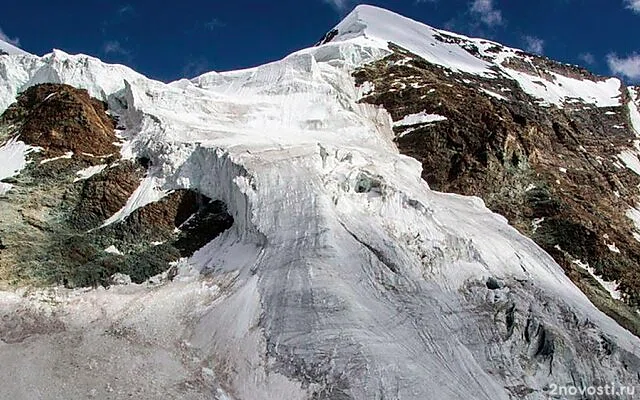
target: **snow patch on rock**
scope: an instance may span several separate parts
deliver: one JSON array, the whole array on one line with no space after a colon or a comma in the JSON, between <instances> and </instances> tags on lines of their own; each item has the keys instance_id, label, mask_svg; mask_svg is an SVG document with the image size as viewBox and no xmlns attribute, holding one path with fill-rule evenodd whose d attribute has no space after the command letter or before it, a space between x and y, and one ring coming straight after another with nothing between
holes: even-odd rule
<instances>
[{"instance_id":1,"label":"snow patch on rock","mask_svg":"<svg viewBox=\"0 0 640 400\"><path fill-rule=\"evenodd\" d=\"M16 176L27 166L27 155L37 149L24 143L16 138L12 138L0 147L0 195L3 195L12 188L11 184L1 182L2 180Z\"/></svg>"},{"instance_id":2,"label":"snow patch on rock","mask_svg":"<svg viewBox=\"0 0 640 400\"><path fill-rule=\"evenodd\" d=\"M77 172L78 177L74 179L74 182L76 182L88 179L95 175L99 174L104 171L108 165L107 164L103 164L101 165L91 166Z\"/></svg>"},{"instance_id":3,"label":"snow patch on rock","mask_svg":"<svg viewBox=\"0 0 640 400\"><path fill-rule=\"evenodd\" d=\"M156 202L160 200L168 194L167 191L160 189L162 188L163 180L155 177L145 177L139 186L130 197L124 207L104 222L101 227L103 227L122 221L134 211L147 205Z\"/></svg>"},{"instance_id":4,"label":"snow patch on rock","mask_svg":"<svg viewBox=\"0 0 640 400\"><path fill-rule=\"evenodd\" d=\"M399 127L430 123L442 121L447 120L447 118L440 115L427 113L426 111L422 111L422 112L414 114L407 115L400 120L394 122L393 127Z\"/></svg>"},{"instance_id":5,"label":"snow patch on rock","mask_svg":"<svg viewBox=\"0 0 640 400\"><path fill-rule=\"evenodd\" d=\"M616 282L611 282L604 280L601 276L597 275L595 269L584 263L580 260L574 260L574 264L587 271L609 294L613 299L617 300L621 300L622 296L618 289L619 284Z\"/></svg>"}]
</instances>

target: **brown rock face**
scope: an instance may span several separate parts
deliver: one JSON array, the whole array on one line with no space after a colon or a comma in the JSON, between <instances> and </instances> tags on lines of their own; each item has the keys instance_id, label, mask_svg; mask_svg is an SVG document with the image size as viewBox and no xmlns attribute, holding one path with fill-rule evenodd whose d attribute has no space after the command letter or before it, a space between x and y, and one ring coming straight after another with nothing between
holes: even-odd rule
<instances>
[{"instance_id":1,"label":"brown rock face","mask_svg":"<svg viewBox=\"0 0 640 400\"><path fill-rule=\"evenodd\" d=\"M84 183L82 187L81 200L75 207L72 221L79 229L91 229L97 227L112 215L124 207L130 197L138 187L147 170L141 166L129 161L124 161L113 167L105 169L101 174L96 175Z\"/></svg>"},{"instance_id":2,"label":"brown rock face","mask_svg":"<svg viewBox=\"0 0 640 400\"><path fill-rule=\"evenodd\" d=\"M89 97L86 91L63 85L46 84L30 88L0 118L0 130L10 138L19 135L20 140L44 150L30 154L31 162L18 177L12 178L13 189L0 198L0 286L10 283L63 284L70 287L108 285L112 283L112 276L117 273L128 274L133 282L140 283L169 269L171 263L182 257L188 257L231 226L234 220L226 211L226 206L191 190L175 190L158 201L135 210L125 220L103 227L104 222L124 207L148 172L149 160L121 160L114 129L115 124L102 102ZM78 171L87 171L87 167L94 167L96 174L78 179ZM71 152L71 157L56 158Z\"/></svg>"},{"instance_id":3,"label":"brown rock face","mask_svg":"<svg viewBox=\"0 0 640 400\"><path fill-rule=\"evenodd\" d=\"M171 193L166 197L141 209L129 218L143 226L150 226L161 227L173 230L176 227L180 226L203 206L206 201L202 196L193 191L179 190Z\"/></svg>"},{"instance_id":4,"label":"brown rock face","mask_svg":"<svg viewBox=\"0 0 640 400\"><path fill-rule=\"evenodd\" d=\"M636 138L631 129L627 107L628 95L621 92L622 107L598 108L579 103L568 104L563 108L540 106L513 81L505 78L489 79L462 73L454 73L426 61L398 47L394 47L395 53L380 61L363 67L354 74L357 83L372 82L376 90L362 101L384 106L395 121L416 113L425 112L446 117L445 121L396 128L396 142L401 152L422 162L424 178L433 189L482 197L489 208L507 217L510 223L549 252L578 286L602 309L636 334L640 334L640 319L635 311L640 305L640 243L633 237L634 227L626 212L635 205L639 195L640 177L620 164L619 154L632 148ZM559 64L544 58L534 58L535 63L517 66L521 71L551 71L580 79L600 79L579 68ZM607 281L617 281L625 302L613 300L588 272L579 267L580 263L588 264ZM500 94L504 99L488 95L485 90Z\"/></svg>"},{"instance_id":5,"label":"brown rock face","mask_svg":"<svg viewBox=\"0 0 640 400\"><path fill-rule=\"evenodd\" d=\"M118 153L118 148L113 144L118 141L114 131L116 122L106 112L106 104L89 96L86 90L78 89L67 85L53 84L42 84L30 88L18 97L18 101L5 112L2 118L2 124L16 124L21 139L25 143L43 148L46 155L50 157L60 156L70 152L77 154L85 153L100 156Z\"/></svg>"}]
</instances>

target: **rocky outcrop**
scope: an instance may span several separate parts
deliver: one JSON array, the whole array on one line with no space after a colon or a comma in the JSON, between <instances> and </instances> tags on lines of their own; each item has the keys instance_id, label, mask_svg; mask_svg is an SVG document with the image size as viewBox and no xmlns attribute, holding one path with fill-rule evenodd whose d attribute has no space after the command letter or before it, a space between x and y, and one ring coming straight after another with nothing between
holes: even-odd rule
<instances>
[{"instance_id":1,"label":"rocky outcrop","mask_svg":"<svg viewBox=\"0 0 640 400\"><path fill-rule=\"evenodd\" d=\"M629 97L626 91L621 91L621 107L596 107L577 102L568 102L562 107L540 105L514 81L506 77L486 78L464 73L455 73L430 63L397 46L391 45L394 53L384 59L360 68L354 75L359 86L366 84L374 88L361 101L384 106L390 112L394 121L419 113L435 114L442 117L437 123L396 124L396 142L401 152L417 159L424 165L423 177L433 189L481 197L492 210L506 216L510 223L545 249L565 270L567 274L590 298L600 308L636 334L640 335L640 319L636 311L640 305L640 245L634 236L635 227L626 214L636 205L639 193L640 177L621 163L620 154L636 154L635 139L627 108ZM602 80L583 69L557 63L545 58L527 55L528 62L516 57L503 62L511 68L533 74L555 73L579 79ZM617 282L622 301L614 300L593 275L610 282Z\"/></svg>"},{"instance_id":2,"label":"rocky outcrop","mask_svg":"<svg viewBox=\"0 0 640 400\"><path fill-rule=\"evenodd\" d=\"M232 225L233 221L224 204L190 190L180 190L168 193L158 201L133 210L124 220L104 226L105 221L124 208L147 174L148 163L143 160L127 160L120 157L114 119L108 115L106 105L88 96L86 91L63 85L45 84L30 88L5 112L0 121L0 132L6 132L0 141L15 137L41 150L30 154L30 164L16 177L12 179L13 189L0 198L0 281L5 283L57 283L72 287L111 284L114 276L128 275L136 284L167 270L174 261L189 256Z\"/></svg>"},{"instance_id":3,"label":"rocky outcrop","mask_svg":"<svg viewBox=\"0 0 640 400\"><path fill-rule=\"evenodd\" d=\"M41 147L45 155L52 157L60 156L70 152L77 154L88 154L102 157L117 154L119 149L115 144L118 140L115 134L115 120L106 113L107 109L106 104L89 96L86 90L77 89L67 85L43 84L31 88L19 97L16 103L7 109L2 117L2 123L17 126L22 140L31 145Z\"/></svg>"}]
</instances>

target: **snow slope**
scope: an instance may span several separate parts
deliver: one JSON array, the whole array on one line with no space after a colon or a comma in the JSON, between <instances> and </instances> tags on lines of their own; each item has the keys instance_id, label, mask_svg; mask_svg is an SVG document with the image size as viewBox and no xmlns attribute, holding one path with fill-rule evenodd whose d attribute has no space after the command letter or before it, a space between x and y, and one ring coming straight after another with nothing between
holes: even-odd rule
<instances>
[{"instance_id":1,"label":"snow slope","mask_svg":"<svg viewBox=\"0 0 640 400\"><path fill-rule=\"evenodd\" d=\"M0 53L5 53L11 55L29 55L29 53L21 49L16 46L1 40L0 41Z\"/></svg>"},{"instance_id":2,"label":"snow slope","mask_svg":"<svg viewBox=\"0 0 640 400\"><path fill-rule=\"evenodd\" d=\"M489 211L480 199L433 192L421 178L420 163L399 153L394 145L391 117L382 109L358 102L361 94L350 74L355 66L389 54L383 42L387 35L455 70L487 74L486 64L449 46L431 51L425 26L373 7L360 6L340 26L340 39L295 53L280 61L247 70L206 74L194 79L165 84L147 79L123 66L106 65L91 57L68 55L59 51L41 58L0 57L5 84L0 87L1 111L25 87L47 81L74 84L107 101L125 127L123 156L149 156L154 169L113 222L169 190L192 188L227 204L235 225L182 264L181 269L207 273L178 279L178 283L117 289L112 297L100 291L62 292L46 304L5 293L0 297L0 310L9 312L20 305L42 308L68 330L30 338L29 342L0 346L0 363L15 365L17 375L41 370L41 377L24 385L4 375L8 393L26 398L44 394L81 398L95 390L93 368L118 376L111 360L120 360L126 370L141 374L137 383L123 378L112 396L123 399L137 387L159 393L152 381L178 391L177 377L204 385L200 397L193 383L189 398L268 399L347 398L446 399L510 399L518 386L532 389L527 398L542 399L549 382L635 382L635 372L621 368L622 363L634 366L640 355L640 341L596 309L546 253L507 224L504 218ZM71 342L77 359L92 359L92 370L76 369L66 357ZM61 360L55 377L48 371L51 360L38 354L52 352ZM598 350L605 339L615 344L615 352L606 357ZM556 342L552 359L543 358L549 336ZM104 339L105 325L126 333ZM26 347L31 349L29 363L21 362ZM160 380L169 365L176 373ZM200 372L196 379L188 370L197 366ZM73 391L61 387L73 379ZM492 290L486 282L501 282ZM602 368L602 356L612 367Z\"/></svg>"},{"instance_id":3,"label":"snow slope","mask_svg":"<svg viewBox=\"0 0 640 400\"><path fill-rule=\"evenodd\" d=\"M27 164L27 155L35 149L16 139L10 139L5 143L0 145L0 181L13 177L19 174L21 170L25 168ZM0 182L0 195L4 194L11 189L12 185L6 183Z\"/></svg>"},{"instance_id":4,"label":"snow slope","mask_svg":"<svg viewBox=\"0 0 640 400\"><path fill-rule=\"evenodd\" d=\"M636 135L640 136L640 106L637 104L640 104L640 92L637 88L629 87L629 94L631 98L628 105L629 113L632 129L635 131Z\"/></svg>"}]
</instances>

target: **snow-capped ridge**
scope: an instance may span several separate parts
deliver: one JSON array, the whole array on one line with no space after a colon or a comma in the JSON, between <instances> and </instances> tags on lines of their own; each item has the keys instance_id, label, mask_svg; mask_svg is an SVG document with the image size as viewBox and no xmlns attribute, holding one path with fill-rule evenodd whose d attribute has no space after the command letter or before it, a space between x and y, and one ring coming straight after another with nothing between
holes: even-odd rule
<instances>
[{"instance_id":1,"label":"snow-capped ridge","mask_svg":"<svg viewBox=\"0 0 640 400\"><path fill-rule=\"evenodd\" d=\"M560 73L544 69L538 71L531 61L538 56L485 39L468 37L432 27L384 9L368 5L359 5L326 36L324 43L353 41L359 39L365 41L369 46L390 51L389 45L393 44L401 47L433 64L444 67L454 72L466 73L486 78L505 78L517 81L524 91L538 100L541 105L563 107L566 103L579 102L600 107L611 107L620 105L622 82L616 78L610 78L604 81L566 76ZM505 62L514 59L525 65L530 64L534 72L515 69Z\"/></svg>"},{"instance_id":2,"label":"snow-capped ridge","mask_svg":"<svg viewBox=\"0 0 640 400\"><path fill-rule=\"evenodd\" d=\"M15 45L8 43L5 41L0 40L0 54L5 53L9 55L18 55L22 56L31 55L31 54L21 49Z\"/></svg>"}]
</instances>

